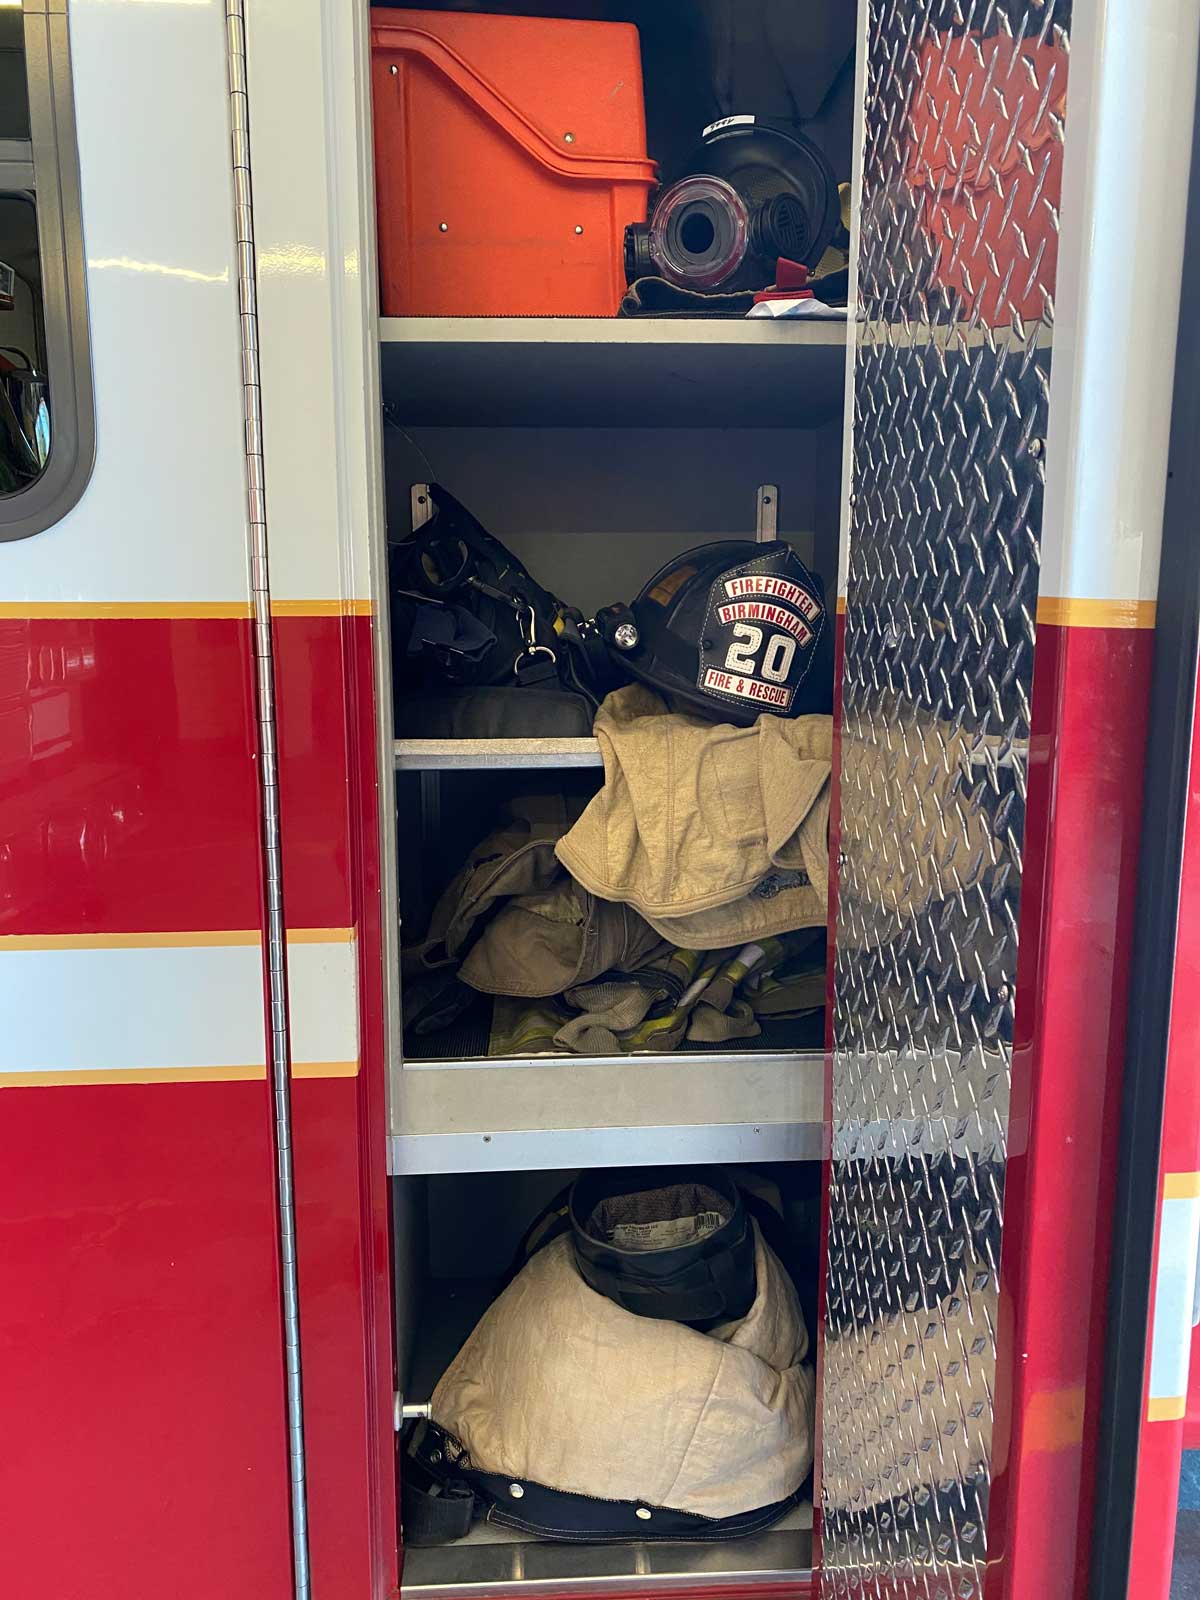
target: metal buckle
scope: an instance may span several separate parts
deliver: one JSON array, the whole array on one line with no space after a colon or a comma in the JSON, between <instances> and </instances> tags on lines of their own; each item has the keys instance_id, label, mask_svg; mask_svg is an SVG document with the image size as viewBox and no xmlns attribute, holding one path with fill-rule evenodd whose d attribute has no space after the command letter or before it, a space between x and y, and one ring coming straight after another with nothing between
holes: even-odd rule
<instances>
[{"instance_id":1,"label":"metal buckle","mask_svg":"<svg viewBox=\"0 0 1200 1600\"><path fill-rule=\"evenodd\" d=\"M527 604L517 607L518 624L525 641L524 647L513 660L513 677L519 677L523 664L532 660L540 655L549 657L553 662L557 662L556 652L548 646L538 643L536 639L535 623L536 619L533 608Z\"/></svg>"}]
</instances>

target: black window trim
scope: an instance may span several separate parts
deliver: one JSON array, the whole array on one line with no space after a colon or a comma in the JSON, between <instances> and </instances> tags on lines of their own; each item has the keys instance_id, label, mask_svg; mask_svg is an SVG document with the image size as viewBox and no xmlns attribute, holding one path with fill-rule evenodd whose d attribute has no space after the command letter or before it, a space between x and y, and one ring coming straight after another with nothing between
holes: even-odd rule
<instances>
[{"instance_id":1,"label":"black window trim","mask_svg":"<svg viewBox=\"0 0 1200 1600\"><path fill-rule=\"evenodd\" d=\"M37 219L51 411L51 443L45 469L36 480L17 493L0 498L0 542L26 538L50 528L78 503L90 478L95 459L95 422L88 321L79 170L69 49L67 0L23 0L24 42L29 95L31 140L0 142L0 187L27 188L30 169L36 177Z\"/></svg>"}]
</instances>

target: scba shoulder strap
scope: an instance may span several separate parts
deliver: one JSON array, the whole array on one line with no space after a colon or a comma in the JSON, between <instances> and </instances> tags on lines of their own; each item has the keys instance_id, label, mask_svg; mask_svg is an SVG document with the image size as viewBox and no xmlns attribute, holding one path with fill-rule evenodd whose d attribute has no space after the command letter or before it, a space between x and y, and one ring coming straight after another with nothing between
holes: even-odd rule
<instances>
[{"instance_id":1,"label":"scba shoulder strap","mask_svg":"<svg viewBox=\"0 0 1200 1600\"><path fill-rule=\"evenodd\" d=\"M616 1501L550 1488L535 1481L483 1472L474 1467L460 1440L429 1421L415 1428L401 1477L404 1542L412 1546L441 1544L465 1537L477 1512L495 1523L558 1542L603 1543L658 1541L712 1542L754 1534L769 1527L799 1502L800 1488L785 1500L720 1520L634 1501Z\"/></svg>"}]
</instances>

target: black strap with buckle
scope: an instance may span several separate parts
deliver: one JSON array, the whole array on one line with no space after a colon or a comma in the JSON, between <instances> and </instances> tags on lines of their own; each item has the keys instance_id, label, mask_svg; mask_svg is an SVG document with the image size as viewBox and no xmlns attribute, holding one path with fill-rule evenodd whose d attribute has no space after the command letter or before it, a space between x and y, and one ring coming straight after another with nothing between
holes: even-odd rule
<instances>
[{"instance_id":1,"label":"black strap with buckle","mask_svg":"<svg viewBox=\"0 0 1200 1600\"><path fill-rule=\"evenodd\" d=\"M414 1429L401 1474L403 1534L406 1543L415 1546L442 1543L466 1536L477 1510L482 1510L488 1521L559 1542L610 1543L633 1541L680 1541L711 1542L754 1534L771 1526L800 1501L801 1487L784 1500L730 1517L716 1519L636 1501L618 1501L550 1488L537 1482L478 1470L460 1441L433 1422L422 1422Z\"/></svg>"},{"instance_id":2,"label":"black strap with buckle","mask_svg":"<svg viewBox=\"0 0 1200 1600\"><path fill-rule=\"evenodd\" d=\"M466 1537L475 1518L476 1497L470 1483L456 1470L455 1461L465 1458L465 1452L455 1439L431 1423L419 1421L410 1440L401 1474L401 1508L404 1542L413 1547L445 1544Z\"/></svg>"}]
</instances>

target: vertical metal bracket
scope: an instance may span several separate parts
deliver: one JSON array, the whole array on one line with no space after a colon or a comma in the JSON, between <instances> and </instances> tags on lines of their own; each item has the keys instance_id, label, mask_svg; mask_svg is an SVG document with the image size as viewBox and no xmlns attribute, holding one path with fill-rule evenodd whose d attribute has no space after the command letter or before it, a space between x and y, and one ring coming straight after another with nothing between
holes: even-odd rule
<instances>
[{"instance_id":1,"label":"vertical metal bracket","mask_svg":"<svg viewBox=\"0 0 1200 1600\"><path fill-rule=\"evenodd\" d=\"M415 533L432 519L433 511L429 484L421 483L412 485L410 492L411 524L412 532Z\"/></svg>"},{"instance_id":2,"label":"vertical metal bracket","mask_svg":"<svg viewBox=\"0 0 1200 1600\"><path fill-rule=\"evenodd\" d=\"M759 485L757 490L756 543L772 542L777 539L779 494L778 486L771 484Z\"/></svg>"}]
</instances>

